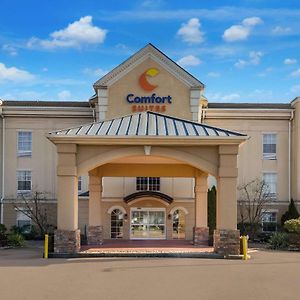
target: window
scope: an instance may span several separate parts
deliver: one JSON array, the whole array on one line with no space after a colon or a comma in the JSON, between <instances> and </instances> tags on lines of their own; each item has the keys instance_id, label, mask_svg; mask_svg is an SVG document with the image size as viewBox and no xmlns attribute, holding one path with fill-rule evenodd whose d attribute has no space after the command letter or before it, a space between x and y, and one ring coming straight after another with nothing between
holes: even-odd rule
<instances>
[{"instance_id":1,"label":"window","mask_svg":"<svg viewBox=\"0 0 300 300\"><path fill-rule=\"evenodd\" d=\"M276 198L277 194L277 173L263 173L263 179L267 187L267 193L269 193L271 197Z\"/></svg>"},{"instance_id":2,"label":"window","mask_svg":"<svg viewBox=\"0 0 300 300\"><path fill-rule=\"evenodd\" d=\"M26 131L19 131L18 134L18 156L31 156L32 152L32 132Z\"/></svg>"},{"instance_id":3,"label":"window","mask_svg":"<svg viewBox=\"0 0 300 300\"><path fill-rule=\"evenodd\" d=\"M119 239L123 238L123 213L122 211L118 209L114 209L111 213L111 238L114 239Z\"/></svg>"},{"instance_id":4,"label":"window","mask_svg":"<svg viewBox=\"0 0 300 300\"><path fill-rule=\"evenodd\" d=\"M78 178L78 191L82 191L82 178L80 175Z\"/></svg>"},{"instance_id":5,"label":"window","mask_svg":"<svg viewBox=\"0 0 300 300\"><path fill-rule=\"evenodd\" d=\"M275 134L263 134L263 159L266 160L275 160L276 158L276 151L277 145L276 147L277 141L277 135Z\"/></svg>"},{"instance_id":6,"label":"window","mask_svg":"<svg viewBox=\"0 0 300 300\"><path fill-rule=\"evenodd\" d=\"M277 229L277 213L275 212L264 212L262 215L262 231L265 232L276 231Z\"/></svg>"},{"instance_id":7,"label":"window","mask_svg":"<svg viewBox=\"0 0 300 300\"><path fill-rule=\"evenodd\" d=\"M22 228L22 232L25 233L29 233L31 230L31 219L25 214L21 211L17 211L16 221L16 225L17 227Z\"/></svg>"},{"instance_id":8,"label":"window","mask_svg":"<svg viewBox=\"0 0 300 300\"><path fill-rule=\"evenodd\" d=\"M25 170L21 170L23 171L17 171L17 188L18 192L22 192L27 191L27 192L31 191L32 184L32 180L31 171Z\"/></svg>"},{"instance_id":9,"label":"window","mask_svg":"<svg viewBox=\"0 0 300 300\"><path fill-rule=\"evenodd\" d=\"M137 177L136 180L136 190L139 191L160 191L160 177Z\"/></svg>"}]
</instances>

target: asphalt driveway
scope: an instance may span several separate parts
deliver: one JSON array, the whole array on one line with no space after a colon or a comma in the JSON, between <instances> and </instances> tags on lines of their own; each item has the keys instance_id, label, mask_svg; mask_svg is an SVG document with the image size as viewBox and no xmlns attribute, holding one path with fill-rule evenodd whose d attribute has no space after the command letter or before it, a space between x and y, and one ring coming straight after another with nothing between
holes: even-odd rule
<instances>
[{"instance_id":1,"label":"asphalt driveway","mask_svg":"<svg viewBox=\"0 0 300 300\"><path fill-rule=\"evenodd\" d=\"M290 252L260 250L253 253L250 261L210 259L193 259L157 258L139 259L133 258L119 259L105 258L83 259L51 259L45 260L41 258L42 248L41 243L38 247L33 246L20 249L0 250L0 300L37 300L48 299L63 300L112 299L208 299L242 299L300 299L300 253Z\"/></svg>"}]
</instances>

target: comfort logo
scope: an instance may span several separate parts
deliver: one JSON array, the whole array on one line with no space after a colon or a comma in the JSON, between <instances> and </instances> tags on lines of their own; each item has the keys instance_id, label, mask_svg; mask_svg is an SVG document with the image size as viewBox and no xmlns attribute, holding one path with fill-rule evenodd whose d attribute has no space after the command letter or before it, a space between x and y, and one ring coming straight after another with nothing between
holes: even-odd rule
<instances>
[{"instance_id":1,"label":"comfort logo","mask_svg":"<svg viewBox=\"0 0 300 300\"><path fill-rule=\"evenodd\" d=\"M149 83L147 78L150 77L154 77L160 72L155 68L151 68L142 73L141 76L139 78L139 83L142 89L149 92L154 90L157 86L158 85L153 85L150 83Z\"/></svg>"}]
</instances>

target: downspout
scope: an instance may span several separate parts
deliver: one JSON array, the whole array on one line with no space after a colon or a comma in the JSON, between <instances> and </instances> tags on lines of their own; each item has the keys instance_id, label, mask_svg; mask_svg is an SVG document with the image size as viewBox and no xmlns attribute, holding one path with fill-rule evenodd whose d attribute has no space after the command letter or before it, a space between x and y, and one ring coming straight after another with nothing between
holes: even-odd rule
<instances>
[{"instance_id":1,"label":"downspout","mask_svg":"<svg viewBox=\"0 0 300 300\"><path fill-rule=\"evenodd\" d=\"M2 190L0 204L1 213L0 220L0 224L3 224L4 218L4 207L3 203L5 195L5 183L4 179L5 173L5 118L3 112L2 103L3 103L0 99L0 109L2 121Z\"/></svg>"},{"instance_id":2,"label":"downspout","mask_svg":"<svg viewBox=\"0 0 300 300\"><path fill-rule=\"evenodd\" d=\"M294 116L294 112L292 109L291 114L291 116L289 120L288 127L288 195L289 203L291 200L291 148L291 124L293 120Z\"/></svg>"}]
</instances>

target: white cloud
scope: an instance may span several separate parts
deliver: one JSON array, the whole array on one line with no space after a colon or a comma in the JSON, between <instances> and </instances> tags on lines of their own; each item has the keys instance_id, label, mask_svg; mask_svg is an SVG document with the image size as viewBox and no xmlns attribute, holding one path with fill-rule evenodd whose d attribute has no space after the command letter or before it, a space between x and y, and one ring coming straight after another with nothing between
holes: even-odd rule
<instances>
[{"instance_id":1,"label":"white cloud","mask_svg":"<svg viewBox=\"0 0 300 300\"><path fill-rule=\"evenodd\" d=\"M200 23L198 18L192 18L187 22L189 23L183 23L177 33L177 35L181 37L183 41L187 42L191 44L198 44L204 41L204 32L201 31L201 23Z\"/></svg>"},{"instance_id":2,"label":"white cloud","mask_svg":"<svg viewBox=\"0 0 300 300\"><path fill-rule=\"evenodd\" d=\"M250 29L251 28L240 25L234 25L224 31L223 38L225 41L230 42L240 40L246 40L248 37L250 33Z\"/></svg>"},{"instance_id":3,"label":"white cloud","mask_svg":"<svg viewBox=\"0 0 300 300\"><path fill-rule=\"evenodd\" d=\"M218 102L223 101L233 101L237 100L241 98L240 94L236 93L225 94L218 92L216 93L208 94L207 97L210 101L214 101Z\"/></svg>"},{"instance_id":4,"label":"white cloud","mask_svg":"<svg viewBox=\"0 0 300 300\"><path fill-rule=\"evenodd\" d=\"M297 62L297 60L292 58L287 58L282 62L286 65L290 65L298 63Z\"/></svg>"},{"instance_id":5,"label":"white cloud","mask_svg":"<svg viewBox=\"0 0 300 300\"><path fill-rule=\"evenodd\" d=\"M283 35L288 34L292 31L290 27L287 27L277 26L272 29L272 33L275 35Z\"/></svg>"},{"instance_id":6,"label":"white cloud","mask_svg":"<svg viewBox=\"0 0 300 300\"><path fill-rule=\"evenodd\" d=\"M91 44L100 44L104 42L107 32L107 30L101 28L93 25L91 16L85 16L74 22L70 24L65 28L54 32L50 34L50 38L45 40L34 37L29 40L26 46L30 48L41 47L46 49L65 48L79 48L86 45Z\"/></svg>"},{"instance_id":7,"label":"white cloud","mask_svg":"<svg viewBox=\"0 0 300 300\"><path fill-rule=\"evenodd\" d=\"M224 101L232 101L236 100L240 98L240 95L236 93L232 93L227 95L222 96L221 100L222 99Z\"/></svg>"},{"instance_id":8,"label":"white cloud","mask_svg":"<svg viewBox=\"0 0 300 300\"><path fill-rule=\"evenodd\" d=\"M196 66L200 64L201 62L201 60L197 57L193 55L188 55L183 57L177 61L178 64L184 67L189 66Z\"/></svg>"},{"instance_id":9,"label":"white cloud","mask_svg":"<svg viewBox=\"0 0 300 300\"><path fill-rule=\"evenodd\" d=\"M91 69L93 68L86 68L83 70L83 74L90 76L101 77L102 77L108 73L110 71L106 70L105 70L101 68Z\"/></svg>"},{"instance_id":10,"label":"white cloud","mask_svg":"<svg viewBox=\"0 0 300 300\"><path fill-rule=\"evenodd\" d=\"M291 73L291 76L297 77L300 76L300 68L297 69L297 70Z\"/></svg>"},{"instance_id":11,"label":"white cloud","mask_svg":"<svg viewBox=\"0 0 300 300\"><path fill-rule=\"evenodd\" d=\"M260 64L261 59L263 55L264 54L260 51L250 51L249 54L249 58L247 61L245 60L240 59L233 65L238 68L243 68L248 65L256 65Z\"/></svg>"},{"instance_id":12,"label":"white cloud","mask_svg":"<svg viewBox=\"0 0 300 300\"><path fill-rule=\"evenodd\" d=\"M269 67L270 68L266 68L263 72L257 74L258 77L265 77L269 74L267 73L271 73L273 70L273 68Z\"/></svg>"},{"instance_id":13,"label":"white cloud","mask_svg":"<svg viewBox=\"0 0 300 300\"><path fill-rule=\"evenodd\" d=\"M0 63L0 82L4 81L17 82L21 82L33 80L35 77L34 75L27 71L19 69L15 67L6 67L6 65L2 63Z\"/></svg>"},{"instance_id":14,"label":"white cloud","mask_svg":"<svg viewBox=\"0 0 300 300\"><path fill-rule=\"evenodd\" d=\"M2 47L2 50L6 52L11 56L15 56L18 55L17 49L13 46L8 44L4 44Z\"/></svg>"},{"instance_id":15,"label":"white cloud","mask_svg":"<svg viewBox=\"0 0 300 300\"><path fill-rule=\"evenodd\" d=\"M71 98L71 94L70 91L66 90L64 90L60 92L59 91L58 96L59 100L67 100Z\"/></svg>"},{"instance_id":16,"label":"white cloud","mask_svg":"<svg viewBox=\"0 0 300 300\"><path fill-rule=\"evenodd\" d=\"M243 20L241 25L234 25L225 30L223 34L223 39L228 42L238 41L241 40L245 40L248 38L252 31L255 26L261 24L262 20L258 17L253 17L249 18L246 18Z\"/></svg>"},{"instance_id":17,"label":"white cloud","mask_svg":"<svg viewBox=\"0 0 300 300\"><path fill-rule=\"evenodd\" d=\"M251 17L249 18L245 18L242 22L243 25L245 26L249 26L249 27L258 25L262 23L262 20L258 17Z\"/></svg>"},{"instance_id":18,"label":"white cloud","mask_svg":"<svg viewBox=\"0 0 300 300\"><path fill-rule=\"evenodd\" d=\"M263 55L264 54L260 51L251 51L249 54L250 59L250 63L254 65L258 65L260 62L261 58Z\"/></svg>"},{"instance_id":19,"label":"white cloud","mask_svg":"<svg viewBox=\"0 0 300 300\"><path fill-rule=\"evenodd\" d=\"M240 59L233 65L238 68L242 68L246 66L248 63L244 60Z\"/></svg>"},{"instance_id":20,"label":"white cloud","mask_svg":"<svg viewBox=\"0 0 300 300\"><path fill-rule=\"evenodd\" d=\"M215 78L220 77L221 74L217 72L210 72L206 75L209 77L211 77Z\"/></svg>"}]
</instances>

